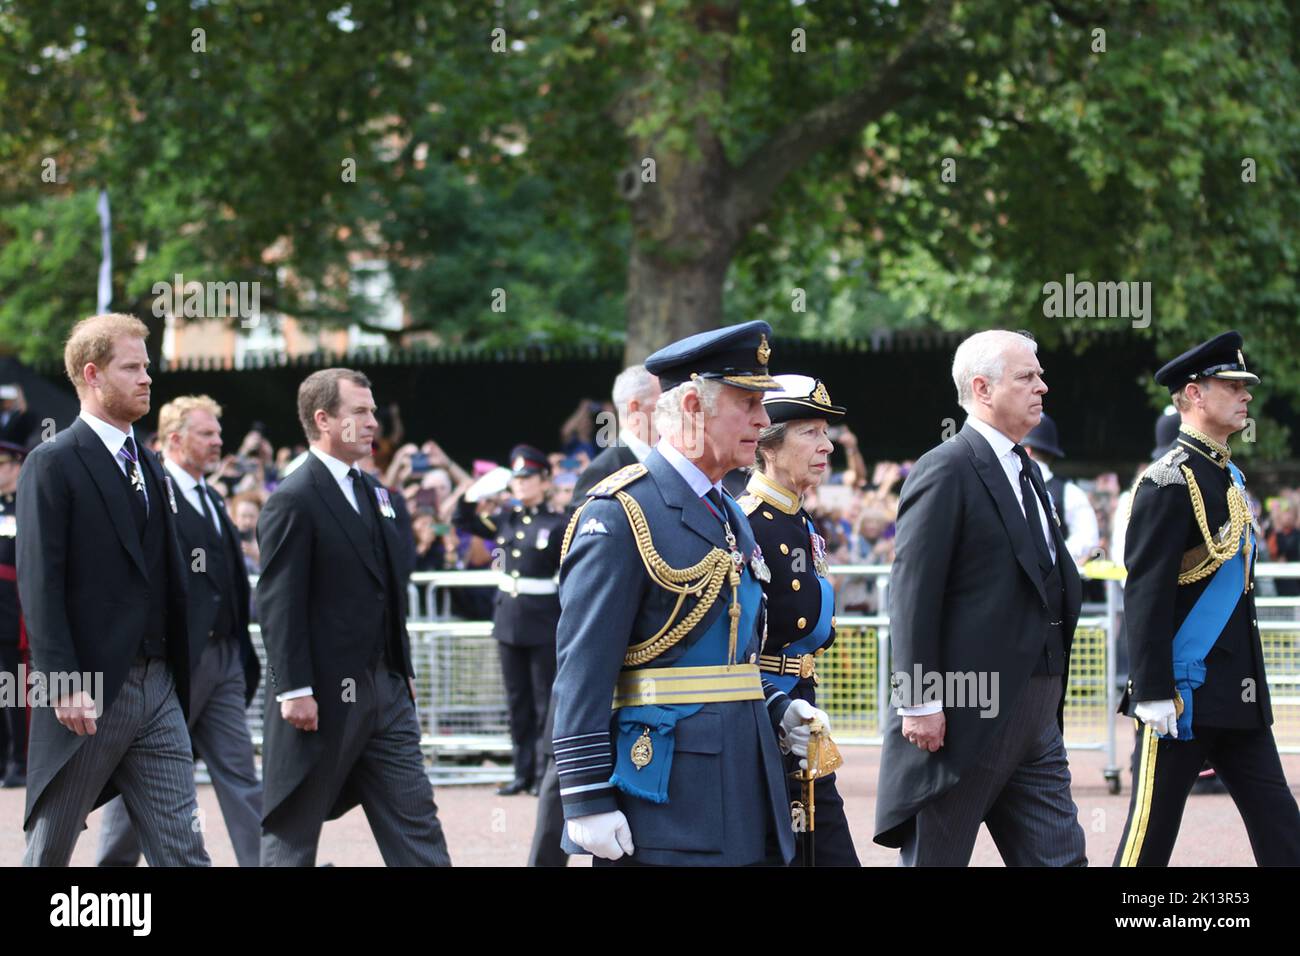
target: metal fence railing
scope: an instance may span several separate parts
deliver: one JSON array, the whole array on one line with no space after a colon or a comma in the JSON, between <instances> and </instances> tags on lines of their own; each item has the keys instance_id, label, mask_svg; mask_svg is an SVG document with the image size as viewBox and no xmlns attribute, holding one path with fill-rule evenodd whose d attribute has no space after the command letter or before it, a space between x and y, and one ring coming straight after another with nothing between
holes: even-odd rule
<instances>
[{"instance_id":1,"label":"metal fence railing","mask_svg":"<svg viewBox=\"0 0 1300 956\"><path fill-rule=\"evenodd\" d=\"M494 588L500 577L496 571L416 572L410 582L410 629L423 747L432 764L431 776L437 783L482 782L509 779L509 743L504 692L491 622L453 618L451 594L455 588ZM831 716L837 742L879 745L889 700L890 674L888 599L889 565L836 565L829 569L837 590L837 643L819 659L818 703ZM1114 793L1120 788L1120 752L1126 767L1130 744L1115 716L1123 678L1124 653L1117 640L1122 620L1122 588L1118 580L1106 580L1106 601L1085 605L1075 633L1065 708L1066 748L1103 750L1106 755L1105 778ZM1256 567L1258 618L1274 714L1274 734L1282 752L1300 753L1300 596L1275 595L1277 581L1300 578L1300 565L1261 564ZM256 741L260 744L264 696L262 688L247 714ZM259 630L254 625L253 644L264 659Z\"/></svg>"}]
</instances>

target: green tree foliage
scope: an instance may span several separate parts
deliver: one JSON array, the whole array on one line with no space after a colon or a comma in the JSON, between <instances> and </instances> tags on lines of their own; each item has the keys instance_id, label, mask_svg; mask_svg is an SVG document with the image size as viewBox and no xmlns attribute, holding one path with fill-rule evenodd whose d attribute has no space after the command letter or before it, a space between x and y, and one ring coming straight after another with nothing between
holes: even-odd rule
<instances>
[{"instance_id":1,"label":"green tree foliage","mask_svg":"<svg viewBox=\"0 0 1300 956\"><path fill-rule=\"evenodd\" d=\"M316 4L306 0L269 3L16 0L0 8L0 330L39 354L58 338L57 327L90 308L97 248L93 193L104 185L114 193L118 301L140 307L154 282L175 272L262 281L264 307L338 323L365 317L345 278L349 254L386 259L416 321L452 341L609 338L625 331L629 360L673 336L733 319L765 316L787 335L859 335L903 328L1027 327L1053 347L1066 332L1123 328L1167 354L1228 325L1242 329L1272 391L1300 394L1296 336L1296 143L1300 141L1299 17L1285 0L1062 2L807 0L606 0ZM1151 281L1155 304L1149 328L1131 328L1127 318L1048 318L1042 286L1070 275L1089 281ZM55 157L61 181L41 183L40 160ZM490 310L492 289L507 289L507 312ZM340 162L356 159L356 183L341 182ZM206 53L194 52L194 29L206 30Z\"/></svg>"}]
</instances>

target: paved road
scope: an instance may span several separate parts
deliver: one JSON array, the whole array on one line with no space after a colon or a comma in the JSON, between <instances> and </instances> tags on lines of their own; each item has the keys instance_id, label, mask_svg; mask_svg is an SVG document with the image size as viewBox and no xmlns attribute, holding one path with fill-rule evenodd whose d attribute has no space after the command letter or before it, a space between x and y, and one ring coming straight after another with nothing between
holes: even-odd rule
<instances>
[{"instance_id":1,"label":"paved road","mask_svg":"<svg viewBox=\"0 0 1300 956\"><path fill-rule=\"evenodd\" d=\"M466 786L441 788L435 795L456 866L520 866L526 861L532 833L536 800L526 795L498 798L491 787ZM1243 825L1227 795L1199 795L1190 797L1172 864L1180 866L1211 866L1254 865ZM1071 755L1074 795L1087 838L1089 864L1109 866L1122 832L1129 799L1129 774L1123 773L1124 791L1119 797L1108 794L1102 772L1105 762L1103 753L1079 750ZM879 752L875 747L843 747L846 764L839 778L860 857L867 866L894 866L896 853L871 843ZM318 860L341 866L382 866L362 811L358 809L325 827ZM23 844L21 829L23 791L0 790L0 866L17 866L21 860ZM198 797L208 825L208 848L215 865L235 866L216 799L210 786L202 786ZM100 827L99 812L91 817L74 854L74 865L92 865ZM989 835L983 830L972 861L975 865L997 866L1002 864ZM1287 755L1282 758L1293 792L1300 794L1300 755ZM1131 740L1131 724L1126 724L1121 740Z\"/></svg>"}]
</instances>

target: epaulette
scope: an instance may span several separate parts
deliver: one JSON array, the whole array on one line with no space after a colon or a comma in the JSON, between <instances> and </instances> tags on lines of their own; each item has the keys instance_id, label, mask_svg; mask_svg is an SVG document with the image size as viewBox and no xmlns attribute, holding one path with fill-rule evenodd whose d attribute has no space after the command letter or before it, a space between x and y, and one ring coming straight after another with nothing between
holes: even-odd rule
<instances>
[{"instance_id":1,"label":"epaulette","mask_svg":"<svg viewBox=\"0 0 1300 956\"><path fill-rule=\"evenodd\" d=\"M748 517L756 510L761 501L758 497L752 494L744 494L736 500L743 513Z\"/></svg>"},{"instance_id":2,"label":"epaulette","mask_svg":"<svg viewBox=\"0 0 1300 956\"><path fill-rule=\"evenodd\" d=\"M1188 452L1184 449L1180 447L1172 449L1151 465L1144 471L1140 480L1149 480L1156 485L1162 487L1173 484L1186 485L1187 483L1181 467L1188 459Z\"/></svg>"},{"instance_id":3,"label":"epaulette","mask_svg":"<svg viewBox=\"0 0 1300 956\"><path fill-rule=\"evenodd\" d=\"M606 477L592 487L588 493L588 497L609 497L628 485L648 474L648 470L644 464L638 462L626 466Z\"/></svg>"},{"instance_id":4,"label":"epaulette","mask_svg":"<svg viewBox=\"0 0 1300 956\"><path fill-rule=\"evenodd\" d=\"M579 517L592 498L600 497L604 498L611 497L628 485L648 474L648 470L644 464L638 462L626 466L604 478L588 491L587 498L576 510L568 522L561 544L560 559L561 565L566 558L576 530Z\"/></svg>"}]
</instances>

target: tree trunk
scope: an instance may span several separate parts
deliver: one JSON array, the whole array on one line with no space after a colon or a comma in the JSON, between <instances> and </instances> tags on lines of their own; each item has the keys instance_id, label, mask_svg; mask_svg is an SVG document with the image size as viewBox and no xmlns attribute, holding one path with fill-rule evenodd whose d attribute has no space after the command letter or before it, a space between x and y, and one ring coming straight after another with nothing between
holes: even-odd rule
<instances>
[{"instance_id":1,"label":"tree trunk","mask_svg":"<svg viewBox=\"0 0 1300 956\"><path fill-rule=\"evenodd\" d=\"M632 233L628 272L625 365L642 363L649 354L674 340L722 325L723 285L740 233L730 212L731 168L718 135L706 115L697 115L683 131L662 129L650 137L631 139L631 166L624 175L623 194L630 204ZM680 63L686 103L726 102L728 83L727 58L700 52L710 44L694 44ZM714 0L693 10L694 27L701 33L735 33L738 16L736 3ZM625 129L639 110L646 108L663 76L646 75L637 91L620 105ZM648 167L653 160L653 182Z\"/></svg>"},{"instance_id":2,"label":"tree trunk","mask_svg":"<svg viewBox=\"0 0 1300 956\"><path fill-rule=\"evenodd\" d=\"M632 232L627 291L627 338L624 364L641 363L653 350L689 334L721 326L723 286L732 257L746 233L766 213L770 199L782 182L820 150L856 132L911 96L910 75L927 54L925 44L945 34L954 0L936 0L897 48L861 86L813 107L781 128L732 167L705 111L698 111L685 136L665 136L662 128L654 137L631 140L632 167L624 174L623 191L631 206ZM702 42L684 46L674 63L684 88L674 107L727 102L728 62L715 46ZM615 119L624 129L664 108L655 84L666 82L662 76L649 75L615 107ZM738 23L739 0L703 0L691 7L694 25L702 38L710 33L735 34ZM664 141L686 138L690 145L664 150ZM646 160L655 160L655 182L646 182Z\"/></svg>"},{"instance_id":3,"label":"tree trunk","mask_svg":"<svg viewBox=\"0 0 1300 956\"><path fill-rule=\"evenodd\" d=\"M634 217L634 232L629 261L627 296L627 336L624 365L641 364L650 353L671 342L697 332L721 326L723 311L723 286L735 242L720 226L722 205L719 195L677 182L675 188L661 181L665 205L670 208L654 216ZM669 237L659 242L650 237L667 232ZM635 222L640 217L649 221L643 225Z\"/></svg>"}]
</instances>

